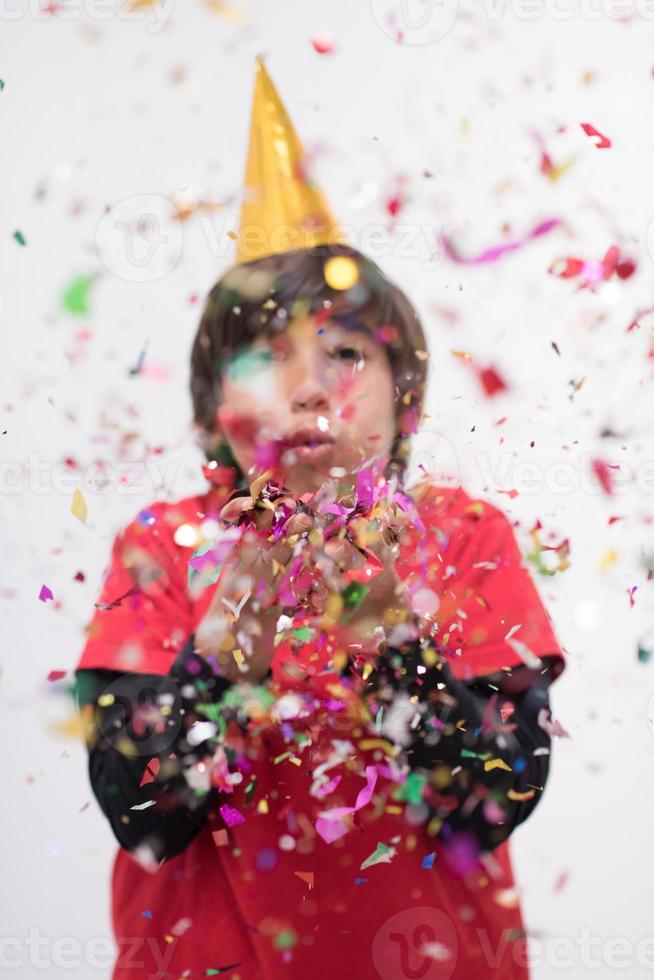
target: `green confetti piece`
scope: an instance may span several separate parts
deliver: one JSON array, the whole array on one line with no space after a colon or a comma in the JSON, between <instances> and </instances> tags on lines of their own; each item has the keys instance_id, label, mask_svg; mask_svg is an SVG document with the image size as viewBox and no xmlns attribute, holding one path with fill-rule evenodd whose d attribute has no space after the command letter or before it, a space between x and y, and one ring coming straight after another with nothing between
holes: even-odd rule
<instances>
[{"instance_id":1,"label":"green confetti piece","mask_svg":"<svg viewBox=\"0 0 654 980\"><path fill-rule=\"evenodd\" d=\"M311 639L313 632L311 628L306 626L295 629L291 633L291 635L302 642L307 642Z\"/></svg>"},{"instance_id":2,"label":"green confetti piece","mask_svg":"<svg viewBox=\"0 0 654 980\"><path fill-rule=\"evenodd\" d=\"M540 574L545 577L553 577L556 573L558 569L549 569L545 564L543 560L541 551L537 549L527 554L526 559L536 570Z\"/></svg>"},{"instance_id":3,"label":"green confetti piece","mask_svg":"<svg viewBox=\"0 0 654 980\"><path fill-rule=\"evenodd\" d=\"M5 87L5 83L4 80L0 79L0 91L3 91Z\"/></svg>"},{"instance_id":4,"label":"green confetti piece","mask_svg":"<svg viewBox=\"0 0 654 980\"><path fill-rule=\"evenodd\" d=\"M346 607L350 609L356 609L362 602L369 590L367 586L362 583L352 582L341 592L341 597Z\"/></svg>"},{"instance_id":5,"label":"green confetti piece","mask_svg":"<svg viewBox=\"0 0 654 980\"><path fill-rule=\"evenodd\" d=\"M426 781L426 777L415 772L410 772L402 788L402 798L412 805L418 806L422 801L423 791Z\"/></svg>"},{"instance_id":6,"label":"green confetti piece","mask_svg":"<svg viewBox=\"0 0 654 980\"><path fill-rule=\"evenodd\" d=\"M26 245L26 240L24 236L20 230L17 230L13 233L13 237L19 245L24 246Z\"/></svg>"},{"instance_id":7,"label":"green confetti piece","mask_svg":"<svg viewBox=\"0 0 654 980\"><path fill-rule=\"evenodd\" d=\"M281 931L275 938L274 943L275 948L280 950L290 949L297 944L298 939L297 934L291 929Z\"/></svg>"},{"instance_id":8,"label":"green confetti piece","mask_svg":"<svg viewBox=\"0 0 654 980\"><path fill-rule=\"evenodd\" d=\"M376 849L368 858L364 860L360 866L360 870L364 870L379 863L389 863L396 854L396 848L387 846L382 842L378 842Z\"/></svg>"},{"instance_id":9,"label":"green confetti piece","mask_svg":"<svg viewBox=\"0 0 654 980\"><path fill-rule=\"evenodd\" d=\"M274 361L274 355L272 351L264 349L257 349L253 350L245 350L238 352L230 358L224 359L221 366L231 381L238 382L243 381L267 367Z\"/></svg>"},{"instance_id":10,"label":"green confetti piece","mask_svg":"<svg viewBox=\"0 0 654 980\"><path fill-rule=\"evenodd\" d=\"M93 277L89 276L79 276L72 280L72 281L64 292L61 301L64 311L73 315L86 315L90 312L89 301L89 294L91 286L93 282Z\"/></svg>"}]
</instances>

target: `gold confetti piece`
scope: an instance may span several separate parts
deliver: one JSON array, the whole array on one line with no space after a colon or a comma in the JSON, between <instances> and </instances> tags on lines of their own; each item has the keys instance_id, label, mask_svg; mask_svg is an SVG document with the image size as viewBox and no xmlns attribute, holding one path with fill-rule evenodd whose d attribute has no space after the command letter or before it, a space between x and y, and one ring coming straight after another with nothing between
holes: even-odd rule
<instances>
[{"instance_id":1,"label":"gold confetti piece","mask_svg":"<svg viewBox=\"0 0 654 980\"><path fill-rule=\"evenodd\" d=\"M472 355L468 352L452 350L451 352L452 356L453 356L467 360L472 360Z\"/></svg>"},{"instance_id":2,"label":"gold confetti piece","mask_svg":"<svg viewBox=\"0 0 654 980\"><path fill-rule=\"evenodd\" d=\"M484 771L490 771L496 769L502 769L509 772L513 771L511 767L503 760L499 758L495 758L487 761L484 764Z\"/></svg>"},{"instance_id":3,"label":"gold confetti piece","mask_svg":"<svg viewBox=\"0 0 654 980\"><path fill-rule=\"evenodd\" d=\"M257 812L261 814L268 814L269 810L268 801L265 799L260 799L257 805Z\"/></svg>"},{"instance_id":4,"label":"gold confetti piece","mask_svg":"<svg viewBox=\"0 0 654 980\"><path fill-rule=\"evenodd\" d=\"M71 513L83 523L86 523L88 509L84 498L79 488L76 488L73 497L71 507Z\"/></svg>"},{"instance_id":5,"label":"gold confetti piece","mask_svg":"<svg viewBox=\"0 0 654 980\"><path fill-rule=\"evenodd\" d=\"M347 256L336 256L328 259L325 263L323 269L323 273L325 281L330 288L339 291L344 291L352 288L359 281L359 271L357 263L351 258Z\"/></svg>"},{"instance_id":6,"label":"gold confetti piece","mask_svg":"<svg viewBox=\"0 0 654 980\"><path fill-rule=\"evenodd\" d=\"M399 747L395 746L385 739L380 739L372 738L370 739L365 739L359 742L359 748L363 751L376 748L380 748L388 755L393 756L397 755L399 751Z\"/></svg>"},{"instance_id":7,"label":"gold confetti piece","mask_svg":"<svg viewBox=\"0 0 654 980\"><path fill-rule=\"evenodd\" d=\"M616 561L618 556L615 549L611 548L603 555L600 561L600 570L604 571L611 567Z\"/></svg>"},{"instance_id":8,"label":"gold confetti piece","mask_svg":"<svg viewBox=\"0 0 654 980\"><path fill-rule=\"evenodd\" d=\"M100 707L107 707L115 703L115 696L110 693L101 695L98 699L97 702Z\"/></svg>"},{"instance_id":9,"label":"gold confetti piece","mask_svg":"<svg viewBox=\"0 0 654 980\"><path fill-rule=\"evenodd\" d=\"M535 790L531 790L524 793L520 793L510 788L507 792L507 798L512 800L521 802L526 801L533 798L535 794Z\"/></svg>"},{"instance_id":10,"label":"gold confetti piece","mask_svg":"<svg viewBox=\"0 0 654 980\"><path fill-rule=\"evenodd\" d=\"M244 663L244 657L241 650L237 648L232 651L232 654L237 665L240 670Z\"/></svg>"}]
</instances>

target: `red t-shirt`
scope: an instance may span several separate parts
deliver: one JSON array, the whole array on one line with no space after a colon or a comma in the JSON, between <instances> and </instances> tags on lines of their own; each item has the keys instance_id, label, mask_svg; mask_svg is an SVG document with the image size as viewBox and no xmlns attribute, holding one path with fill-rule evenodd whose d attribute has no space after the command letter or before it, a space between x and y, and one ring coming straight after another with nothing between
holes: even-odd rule
<instances>
[{"instance_id":1,"label":"red t-shirt","mask_svg":"<svg viewBox=\"0 0 654 980\"><path fill-rule=\"evenodd\" d=\"M306 725L310 738L298 739L295 724L270 725L252 736L239 761L243 776L185 851L151 872L120 848L113 868L113 922L119 953L113 980L151 976L180 978L223 975L231 980L329 980L346 975L368 980L465 980L472 977L524 980L529 976L522 918L506 842L484 861L444 849L438 836L428 834L425 810L398 782L387 744L332 687L332 698ZM564 669L564 657L536 588L522 560L510 523L500 510L457 489L431 486L417 507L425 528L412 530L398 560L398 571L420 602L438 604L439 635L456 678L466 679L523 662L524 650L557 657L553 679ZM213 590L210 585L195 593L188 561L202 542L214 540L224 496L216 488L177 503L157 502L142 512L116 539L100 599L78 667L165 674L208 608ZM351 808L335 840L325 829L325 811ZM319 680L325 663L307 651L308 674ZM283 684L282 647L273 659L273 676ZM317 790L316 771L319 767L324 784Z\"/></svg>"}]
</instances>

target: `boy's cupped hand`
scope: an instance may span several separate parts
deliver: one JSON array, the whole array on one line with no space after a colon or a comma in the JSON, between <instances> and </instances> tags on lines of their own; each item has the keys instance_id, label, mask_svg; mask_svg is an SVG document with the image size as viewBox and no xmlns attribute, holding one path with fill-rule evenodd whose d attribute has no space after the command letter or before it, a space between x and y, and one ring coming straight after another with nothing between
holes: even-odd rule
<instances>
[{"instance_id":1,"label":"boy's cupped hand","mask_svg":"<svg viewBox=\"0 0 654 980\"><path fill-rule=\"evenodd\" d=\"M277 621L283 613L318 630L336 622L358 652L375 651L389 630L403 623L411 629L415 618L408 596L394 565L410 522L409 515L390 501L378 501L370 514L356 509L335 516L333 512L319 514L281 488L268 486L264 493L233 499L225 505L220 516L227 525L242 527L242 537L232 559L221 574L209 612L196 631L196 650L216 656L223 674L231 680L259 681L266 675L274 652Z\"/></svg>"}]
</instances>

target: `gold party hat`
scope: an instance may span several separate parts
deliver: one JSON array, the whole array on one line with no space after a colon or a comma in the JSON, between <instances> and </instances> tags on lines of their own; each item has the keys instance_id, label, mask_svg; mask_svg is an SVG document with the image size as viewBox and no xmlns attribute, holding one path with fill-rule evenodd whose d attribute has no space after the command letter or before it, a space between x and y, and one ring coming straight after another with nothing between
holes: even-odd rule
<instances>
[{"instance_id":1,"label":"gold party hat","mask_svg":"<svg viewBox=\"0 0 654 980\"><path fill-rule=\"evenodd\" d=\"M320 188L307 174L304 150L293 125L261 58L257 58L257 64L244 192L237 242L236 262L242 263L300 248L310 248L320 244L344 242L345 238Z\"/></svg>"}]
</instances>

